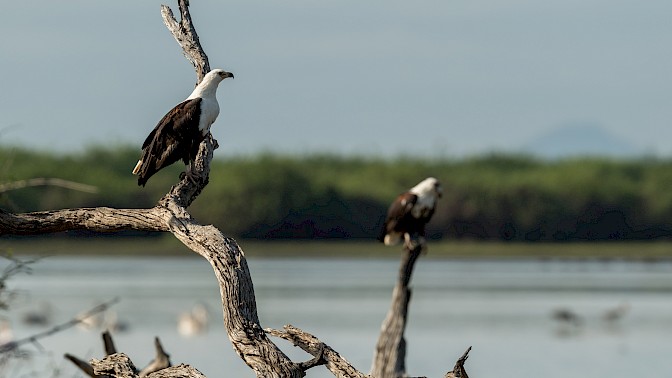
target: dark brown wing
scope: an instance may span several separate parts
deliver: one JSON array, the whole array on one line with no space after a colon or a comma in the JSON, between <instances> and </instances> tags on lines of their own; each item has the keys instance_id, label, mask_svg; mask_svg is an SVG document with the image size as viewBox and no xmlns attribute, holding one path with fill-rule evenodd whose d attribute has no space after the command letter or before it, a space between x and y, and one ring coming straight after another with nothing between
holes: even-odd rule
<instances>
[{"instance_id":1,"label":"dark brown wing","mask_svg":"<svg viewBox=\"0 0 672 378\"><path fill-rule=\"evenodd\" d=\"M148 179L161 169L181 159L188 161L194 143L200 143L202 136L198 128L201 98L197 98L182 102L169 111L159 122L145 140L142 147L143 151L141 159L142 164L138 174L138 185L144 186Z\"/></svg>"},{"instance_id":2,"label":"dark brown wing","mask_svg":"<svg viewBox=\"0 0 672 378\"><path fill-rule=\"evenodd\" d=\"M392 232L407 232L406 228L408 223L412 219L411 210L416 203L418 199L417 195L407 192L400 195L393 201L388 210L386 219L377 240L384 241L385 235Z\"/></svg>"}]
</instances>

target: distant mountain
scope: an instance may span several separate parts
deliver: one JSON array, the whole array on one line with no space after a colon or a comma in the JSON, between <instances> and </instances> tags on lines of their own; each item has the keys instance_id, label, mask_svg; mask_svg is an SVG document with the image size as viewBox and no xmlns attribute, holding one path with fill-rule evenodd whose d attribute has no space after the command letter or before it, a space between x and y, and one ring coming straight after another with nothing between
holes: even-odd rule
<instances>
[{"instance_id":1,"label":"distant mountain","mask_svg":"<svg viewBox=\"0 0 672 378\"><path fill-rule=\"evenodd\" d=\"M537 156L551 159L575 156L637 157L643 155L644 151L626 140L615 135L595 124L571 124L552 130L537 137L522 146L521 151Z\"/></svg>"}]
</instances>

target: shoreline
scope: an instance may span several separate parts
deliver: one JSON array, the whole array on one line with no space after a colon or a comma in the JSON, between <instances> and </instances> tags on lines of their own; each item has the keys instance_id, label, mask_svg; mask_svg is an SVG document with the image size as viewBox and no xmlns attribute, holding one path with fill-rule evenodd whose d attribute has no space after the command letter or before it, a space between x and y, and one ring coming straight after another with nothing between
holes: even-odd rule
<instances>
[{"instance_id":1,"label":"shoreline","mask_svg":"<svg viewBox=\"0 0 672 378\"><path fill-rule=\"evenodd\" d=\"M664 241L608 242L509 242L471 241L428 241L428 252L422 257L428 259L613 259L638 260L672 260L672 242ZM11 238L0 238L0 251L11 255L70 256L117 256L129 257L135 255L144 257L151 256L194 256L196 255L169 234L160 236L116 238L112 237L28 238L15 239ZM261 257L350 258L398 258L402 246L387 247L373 240L278 240L268 241L244 239L236 239L247 257Z\"/></svg>"}]
</instances>

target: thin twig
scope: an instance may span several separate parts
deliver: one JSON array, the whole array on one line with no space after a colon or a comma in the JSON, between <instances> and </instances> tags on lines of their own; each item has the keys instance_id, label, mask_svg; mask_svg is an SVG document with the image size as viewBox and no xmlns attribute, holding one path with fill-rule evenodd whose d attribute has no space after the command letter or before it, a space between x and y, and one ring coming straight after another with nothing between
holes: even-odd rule
<instances>
[{"instance_id":1,"label":"thin twig","mask_svg":"<svg viewBox=\"0 0 672 378\"><path fill-rule=\"evenodd\" d=\"M117 350L115 346L114 342L110 333L107 329L106 331L104 331L102 335L104 348L106 356L107 355L111 355L117 353Z\"/></svg>"},{"instance_id":2,"label":"thin twig","mask_svg":"<svg viewBox=\"0 0 672 378\"><path fill-rule=\"evenodd\" d=\"M182 48L184 56L188 59L195 69L197 74L198 81L199 83L210 70L208 58L201 45L190 15L188 0L178 0L178 4L180 9L181 19L179 23L176 19L170 7L162 4L161 9L162 17L166 26L173 35L175 39Z\"/></svg>"},{"instance_id":3,"label":"thin twig","mask_svg":"<svg viewBox=\"0 0 672 378\"><path fill-rule=\"evenodd\" d=\"M107 375L101 375L95 374L92 366L88 362L84 361L73 355L67 353L63 356L77 366L80 370L88 376L92 378L112 378Z\"/></svg>"},{"instance_id":4,"label":"thin twig","mask_svg":"<svg viewBox=\"0 0 672 378\"><path fill-rule=\"evenodd\" d=\"M40 259L39 258L24 260L14 257L5 252L0 252L0 258L8 259L10 263L4 268L0 274L0 309L6 310L9 306L9 304L17 294L17 290L11 290L7 288L7 282L11 277L20 273L25 273L30 274L32 270L29 265Z\"/></svg>"},{"instance_id":5,"label":"thin twig","mask_svg":"<svg viewBox=\"0 0 672 378\"><path fill-rule=\"evenodd\" d=\"M38 345L37 342L41 339L47 337L64 330L72 327L82 322L86 318L90 317L96 314L107 310L111 306L119 301L119 297L96 306L83 314L64 323L55 326L46 331L38 333L28 337L11 342L6 344L0 345L0 354L13 351L25 344L32 343Z\"/></svg>"},{"instance_id":6,"label":"thin twig","mask_svg":"<svg viewBox=\"0 0 672 378\"><path fill-rule=\"evenodd\" d=\"M171 366L170 357L164 350L158 337L155 337L155 347L156 355L154 359L144 368L138 373L139 377L145 377L150 374L157 371L167 368Z\"/></svg>"},{"instance_id":7,"label":"thin twig","mask_svg":"<svg viewBox=\"0 0 672 378\"><path fill-rule=\"evenodd\" d=\"M464 353L457 361L452 371L448 372L443 378L469 378L464 365L467 359L468 359L469 353L472 347L470 345Z\"/></svg>"}]
</instances>

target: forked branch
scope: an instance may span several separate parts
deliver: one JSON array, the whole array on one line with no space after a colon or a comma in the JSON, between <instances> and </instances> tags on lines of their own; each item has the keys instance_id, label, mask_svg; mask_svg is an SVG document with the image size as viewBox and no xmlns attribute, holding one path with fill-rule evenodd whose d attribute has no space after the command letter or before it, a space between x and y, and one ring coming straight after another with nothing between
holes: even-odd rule
<instances>
[{"instance_id":1,"label":"forked branch","mask_svg":"<svg viewBox=\"0 0 672 378\"><path fill-rule=\"evenodd\" d=\"M170 7L163 5L161 7L161 13L165 24L181 47L186 58L191 62L195 69L197 74L197 83L201 81L205 75L210 71L210 67L208 59L200 43L198 36L194 27L188 7L188 0L178 0L180 10L181 18L179 22L176 20Z\"/></svg>"},{"instance_id":2,"label":"forked branch","mask_svg":"<svg viewBox=\"0 0 672 378\"><path fill-rule=\"evenodd\" d=\"M265 329L269 334L289 341L314 357L321 358L326 364L327 369L336 377L349 378L364 378L369 376L362 373L353 366L344 358L340 354L311 334L293 326L289 325L284 325L284 331L272 329Z\"/></svg>"},{"instance_id":3,"label":"forked branch","mask_svg":"<svg viewBox=\"0 0 672 378\"><path fill-rule=\"evenodd\" d=\"M243 252L234 239L226 238L216 227L199 225L186 210L207 184L209 176L209 167L216 141L210 136L201 143L197 157L192 168L194 174L191 179L184 178L167 193L153 209L140 209L84 208L22 214L12 214L0 210L0 234L38 234L81 229L106 232L127 229L155 231L170 231L188 247L207 259L213 267L221 291L224 322L229 338L240 357L261 377L301 377L304 373L300 366L292 362L264 333L259 322L251 277ZM162 6L162 14L184 53L195 65L197 77L202 78L209 69L207 58L201 47L189 13L187 1L178 0L182 19L176 28L170 7ZM112 370L101 368L96 374L110 375ZM110 362L117 361L123 364L123 359L108 358Z\"/></svg>"},{"instance_id":4,"label":"forked branch","mask_svg":"<svg viewBox=\"0 0 672 378\"><path fill-rule=\"evenodd\" d=\"M235 240L227 237L215 227L201 225L193 219L187 209L209 182L210 163L217 143L210 134L200 145L198 154L192 168L192 177L183 179L177 184L151 209L114 209L105 207L97 208L70 209L22 214L13 214L0 210L0 235L15 234L38 234L81 229L105 232L129 229L149 231L169 231L189 248L210 262L219 285L225 329L235 351L258 377L273 377L294 378L303 377L307 369L324 363L336 377L366 377L332 349L309 334L289 326L283 331L268 331L272 334L288 339L314 356L312 360L301 363L294 363L270 340L260 324L257 311L253 284L244 253ZM187 0L178 0L181 18L178 23L169 7L162 6L161 11L164 22L182 48L184 54L193 65L199 82L210 69L207 57L201 46L190 16ZM91 360L91 377L135 378L140 376L132 361L123 353L113 353L101 360ZM205 378L197 369L184 365L180 365L144 373L149 378ZM167 356L161 347L163 355L157 358L158 364L166 364ZM116 351L109 339L107 353Z\"/></svg>"}]
</instances>

